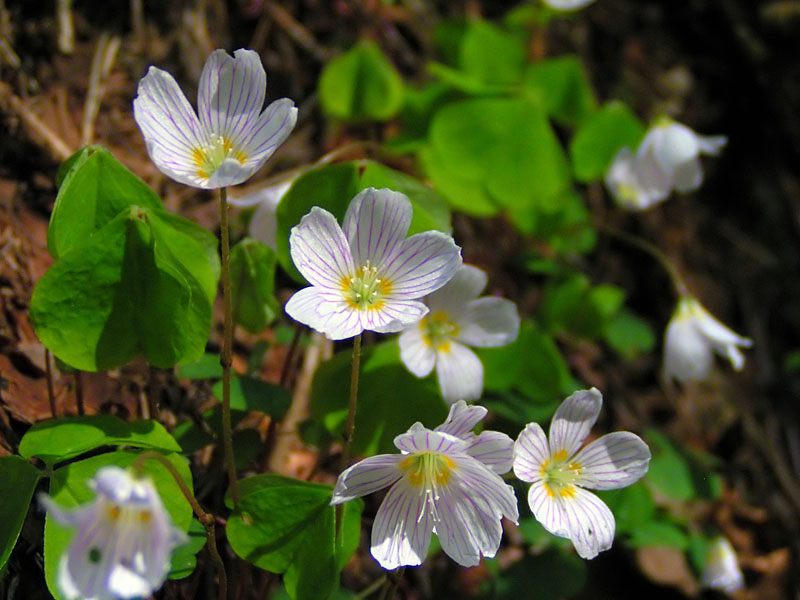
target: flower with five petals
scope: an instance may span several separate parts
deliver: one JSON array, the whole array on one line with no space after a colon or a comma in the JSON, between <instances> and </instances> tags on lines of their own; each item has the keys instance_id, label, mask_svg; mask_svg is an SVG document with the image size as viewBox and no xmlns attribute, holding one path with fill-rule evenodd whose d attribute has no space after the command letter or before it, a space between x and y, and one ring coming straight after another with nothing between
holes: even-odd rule
<instances>
[{"instance_id":1,"label":"flower with five petals","mask_svg":"<svg viewBox=\"0 0 800 600\"><path fill-rule=\"evenodd\" d=\"M396 437L394 443L402 454L371 456L346 469L337 480L331 504L338 504L391 486L377 513L371 535L371 553L384 569L390 570L405 565L420 565L427 555L432 533L436 533L445 553L462 566L478 565L481 555L492 558L498 550L502 535L502 516L516 523L518 519L517 501L513 489L499 476L512 468L513 442L506 434L485 430L477 436L471 431L487 412L485 408L460 401L453 405L446 421L433 431L416 422L407 432Z\"/></svg>"},{"instance_id":2,"label":"flower with five petals","mask_svg":"<svg viewBox=\"0 0 800 600\"><path fill-rule=\"evenodd\" d=\"M461 263L460 249L450 236L438 231L427 231L406 237L412 218L412 206L407 197L400 193L387 189L368 188L357 195L347 209L342 230L332 213L315 206L290 232L290 253L297 270L313 285L294 293L284 309L293 318L324 334L331 340L344 339L358 335L364 330L386 333L398 331L426 315L429 309L418 299L438 289L451 279Z\"/></svg>"},{"instance_id":3,"label":"flower with five petals","mask_svg":"<svg viewBox=\"0 0 800 600\"><path fill-rule=\"evenodd\" d=\"M174 526L153 484L147 479L134 478L128 471L116 466L107 466L98 470L90 485L97 497L91 503L71 509L64 508L45 495L40 497L50 516L63 525L76 529L70 545L60 559L57 582L67 600L115 600L148 597L162 585L169 571L171 553L175 547L189 541L184 532Z\"/></svg>"},{"instance_id":4,"label":"flower with five petals","mask_svg":"<svg viewBox=\"0 0 800 600\"><path fill-rule=\"evenodd\" d=\"M470 265L463 265L446 285L424 299L431 312L427 316L401 333L399 340L402 361L411 372L418 377L426 377L435 367L442 396L449 404L458 400L474 400L481 397L483 386L483 367L479 358L466 346L481 347L493 347L506 345L516 340L520 321L515 304L507 299L492 297L477 298L487 285L487 276L482 270Z\"/></svg>"},{"instance_id":5,"label":"flower with five petals","mask_svg":"<svg viewBox=\"0 0 800 600\"><path fill-rule=\"evenodd\" d=\"M170 178L193 187L213 189L235 185L246 181L257 171L288 136L296 123L297 111L291 99L281 98L262 110L266 94L266 75L256 51L240 49L231 56L223 50L216 50L208 58L201 73L198 95L198 114L194 111L173 77L167 72L152 66L139 83L137 96L134 101L134 117L144 136L149 154L156 166Z\"/></svg>"},{"instance_id":6,"label":"flower with five petals","mask_svg":"<svg viewBox=\"0 0 800 600\"><path fill-rule=\"evenodd\" d=\"M535 518L552 534L570 539L581 557L587 559L594 558L598 553L611 547L615 531L615 520L608 506L596 496L584 488L603 490L622 488L634 483L646 474L651 456L649 448L638 436L629 432L616 432L605 435L580 448L597 418L602 405L602 396L596 388L574 393L563 402L553 416L548 437L537 423L529 423L515 442L513 470L519 479L531 483L527 500Z\"/></svg>"}]
</instances>

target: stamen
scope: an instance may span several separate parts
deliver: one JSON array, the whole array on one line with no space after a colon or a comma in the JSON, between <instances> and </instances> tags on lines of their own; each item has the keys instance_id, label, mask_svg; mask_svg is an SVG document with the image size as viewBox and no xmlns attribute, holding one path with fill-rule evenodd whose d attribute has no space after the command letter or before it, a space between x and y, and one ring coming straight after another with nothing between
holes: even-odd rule
<instances>
[{"instance_id":1,"label":"stamen","mask_svg":"<svg viewBox=\"0 0 800 600\"><path fill-rule=\"evenodd\" d=\"M228 139L215 134L211 134L206 143L200 147L192 149L192 159L198 168L197 175L203 178L208 178L210 174L217 170L224 160L231 158L238 160L243 165L247 159L247 155L241 150L234 148L232 142Z\"/></svg>"},{"instance_id":2,"label":"stamen","mask_svg":"<svg viewBox=\"0 0 800 600\"><path fill-rule=\"evenodd\" d=\"M359 310L377 310L383 307L385 297L390 294L392 288L390 282L377 276L379 271L367 261L365 265L358 269L355 275L342 281L342 286L346 301L353 308Z\"/></svg>"}]
</instances>

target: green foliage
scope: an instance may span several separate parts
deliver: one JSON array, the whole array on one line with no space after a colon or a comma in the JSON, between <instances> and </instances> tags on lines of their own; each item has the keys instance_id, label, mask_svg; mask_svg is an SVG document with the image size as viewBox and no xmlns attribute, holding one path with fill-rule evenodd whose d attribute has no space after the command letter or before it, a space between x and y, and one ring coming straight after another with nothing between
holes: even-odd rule
<instances>
[{"instance_id":1,"label":"green foliage","mask_svg":"<svg viewBox=\"0 0 800 600\"><path fill-rule=\"evenodd\" d=\"M615 155L623 147L635 148L644 134L645 129L643 123L634 115L626 105L618 101L613 101L606 104L583 122L570 142L569 149L576 179L583 182L603 178Z\"/></svg>"},{"instance_id":2,"label":"green foliage","mask_svg":"<svg viewBox=\"0 0 800 600\"><path fill-rule=\"evenodd\" d=\"M88 237L111 221L121 212L134 205L153 210L162 210L161 201L151 189L117 160L108 150L101 146L87 146L66 160L59 171L59 189L48 230L48 245L51 255L57 259L73 248L83 245Z\"/></svg>"},{"instance_id":3,"label":"green foliage","mask_svg":"<svg viewBox=\"0 0 800 600\"><path fill-rule=\"evenodd\" d=\"M251 238L244 238L231 249L230 266L231 287L234 321L253 333L259 333L272 323L280 312L280 308L274 294L274 283L277 255L271 248Z\"/></svg>"},{"instance_id":4,"label":"green foliage","mask_svg":"<svg viewBox=\"0 0 800 600\"><path fill-rule=\"evenodd\" d=\"M624 301L624 292L618 287L611 285L602 285L592 286L587 277L576 273L565 280L550 282L546 288L540 309L541 318L547 329L554 332L565 331L581 337L592 339L601 336L607 325L618 313Z\"/></svg>"},{"instance_id":5,"label":"green foliage","mask_svg":"<svg viewBox=\"0 0 800 600\"><path fill-rule=\"evenodd\" d=\"M286 388L251 377L231 377L230 394L231 409L235 411L258 411L269 415L275 419L280 420L285 414L289 407L291 400L291 395ZM222 381L218 381L213 387L212 391L217 398L221 400L222 396Z\"/></svg>"},{"instance_id":6,"label":"green foliage","mask_svg":"<svg viewBox=\"0 0 800 600\"><path fill-rule=\"evenodd\" d=\"M276 573L283 573L286 590L293 600L323 600L331 597L338 586L338 573L357 548L360 536L360 516L363 504L360 500L348 502L343 507L342 535L338 540L335 534L335 507L329 506L333 490L330 486L302 481L268 474L251 477L240 481L241 499L227 523L226 531L229 542L237 555L260 568Z\"/></svg>"},{"instance_id":7,"label":"green foliage","mask_svg":"<svg viewBox=\"0 0 800 600\"><path fill-rule=\"evenodd\" d=\"M565 204L564 198L571 195L570 169L565 155L542 109L534 102L519 99L481 98L452 103L438 111L431 122L429 146L424 154L423 163L434 184L446 194L453 207L471 214L482 215L491 214L491 205L497 210L506 210L513 221L525 231L534 230L536 216L539 211L553 212ZM470 187L478 188L464 200L457 193Z\"/></svg>"},{"instance_id":8,"label":"green foliage","mask_svg":"<svg viewBox=\"0 0 800 600\"><path fill-rule=\"evenodd\" d=\"M188 542L176 548L173 552L171 558L171 567L169 575L169 579L181 579L187 577L193 573L196 567L197 560L195 555L206 545L207 535L206 530L196 518L192 518L187 534L189 538Z\"/></svg>"},{"instance_id":9,"label":"green foliage","mask_svg":"<svg viewBox=\"0 0 800 600\"><path fill-rule=\"evenodd\" d=\"M126 422L116 416L108 415L95 415L91 416L62 417L37 423L28 430L20 442L19 451L23 458L39 458L50 466L103 446L125 446L174 452L180 451L180 447L175 440L160 423L150 420L141 420Z\"/></svg>"},{"instance_id":10,"label":"green foliage","mask_svg":"<svg viewBox=\"0 0 800 600\"><path fill-rule=\"evenodd\" d=\"M354 453L368 455L383 452L393 453L397 451L393 444L394 437L404 432L414 423L418 421L431 428L440 425L447 416L448 410L441 398L436 382L432 377L418 379L407 370L400 360L399 348L395 339L366 349L362 353L355 431L352 447ZM327 431L334 435L340 435L346 418L349 395L352 352L345 349L320 366L315 375L311 393L312 419L322 423Z\"/></svg>"},{"instance_id":11,"label":"green foliage","mask_svg":"<svg viewBox=\"0 0 800 600\"><path fill-rule=\"evenodd\" d=\"M524 77L524 85L528 93L539 101L549 116L562 125L571 126L578 126L596 110L597 102L581 61L576 56L564 56L533 63L527 67Z\"/></svg>"},{"instance_id":12,"label":"green foliage","mask_svg":"<svg viewBox=\"0 0 800 600\"><path fill-rule=\"evenodd\" d=\"M489 394L482 403L515 424L524 425L533 421L542 421L550 416L565 397L580 386L570 374L563 356L550 335L539 330L532 321L522 321L517 341L504 347L475 349L484 364L484 386L487 392L496 392L496 397Z\"/></svg>"},{"instance_id":13,"label":"green foliage","mask_svg":"<svg viewBox=\"0 0 800 600\"><path fill-rule=\"evenodd\" d=\"M718 498L722 490L722 482L719 474L714 472L714 459L706 454L691 452L687 449L679 446L657 430L651 429L644 434L653 454L646 480L657 493L672 501L683 502L699 498L712 500Z\"/></svg>"},{"instance_id":14,"label":"green foliage","mask_svg":"<svg viewBox=\"0 0 800 600\"><path fill-rule=\"evenodd\" d=\"M618 313L605 323L603 337L608 345L623 358L629 360L633 359L641 353L652 351L656 343L656 335L649 323L629 310L623 307Z\"/></svg>"},{"instance_id":15,"label":"green foliage","mask_svg":"<svg viewBox=\"0 0 800 600\"><path fill-rule=\"evenodd\" d=\"M90 502L95 495L87 485L101 467L114 465L126 468L134 463L138 455L134 453L118 451L99 455L68 464L55 470L50 480L49 493L57 503L65 507L72 507ZM152 480L175 526L185 531L189 529L192 518L192 509L172 476L163 465L154 460L147 460L143 466L145 474ZM66 600L57 587L57 571L60 557L67 549L74 534L73 530L62 526L48 515L45 524L44 554L45 558L45 576L49 590L56 600ZM187 485L191 490L192 486L191 473L185 459L176 454L170 454L166 456L172 462ZM186 567L181 565L181 573L185 572Z\"/></svg>"},{"instance_id":16,"label":"green foliage","mask_svg":"<svg viewBox=\"0 0 800 600\"><path fill-rule=\"evenodd\" d=\"M319 99L323 110L330 116L347 121L373 120L384 121L393 118L399 111L403 103L404 85L402 78L377 45L368 41L362 41L345 53L331 60L323 69L319 82Z\"/></svg>"},{"instance_id":17,"label":"green foliage","mask_svg":"<svg viewBox=\"0 0 800 600\"><path fill-rule=\"evenodd\" d=\"M221 378L223 373L218 354L205 353L201 358L193 362L180 365L177 370L177 375L179 378L192 379L212 379Z\"/></svg>"},{"instance_id":18,"label":"green foliage","mask_svg":"<svg viewBox=\"0 0 800 600\"><path fill-rule=\"evenodd\" d=\"M645 523L640 527L630 532L630 536L627 540L627 544L634 548L643 547L656 547L663 546L672 547L684 551L689 548L689 539L683 528L665 519L655 519Z\"/></svg>"},{"instance_id":19,"label":"green foliage","mask_svg":"<svg viewBox=\"0 0 800 600\"><path fill-rule=\"evenodd\" d=\"M485 586L484 597L499 600L514 600L531 597L531 590L535 590L535 599L540 600L560 600L573 597L583 589L586 581L586 563L575 555L552 549L536 555L527 555L501 572L497 567L496 561L487 561L494 576L489 585Z\"/></svg>"},{"instance_id":20,"label":"green foliage","mask_svg":"<svg viewBox=\"0 0 800 600\"><path fill-rule=\"evenodd\" d=\"M15 545L26 517L31 500L40 476L39 471L27 461L17 456L2 456L0 460L0 498L3 498L3 514L0 520L0 572L4 567Z\"/></svg>"},{"instance_id":21,"label":"green foliage","mask_svg":"<svg viewBox=\"0 0 800 600\"><path fill-rule=\"evenodd\" d=\"M281 200L276 210L277 226L276 242L278 253L278 259L283 269L301 284L306 282L293 265L289 251L289 232L315 205L328 210L341 222L352 199L361 191L369 187L388 188L404 193L410 199L414 212L408 235L433 229L450 233L450 212L441 196L415 179L377 163L365 160L340 163L311 170L299 177Z\"/></svg>"}]
</instances>

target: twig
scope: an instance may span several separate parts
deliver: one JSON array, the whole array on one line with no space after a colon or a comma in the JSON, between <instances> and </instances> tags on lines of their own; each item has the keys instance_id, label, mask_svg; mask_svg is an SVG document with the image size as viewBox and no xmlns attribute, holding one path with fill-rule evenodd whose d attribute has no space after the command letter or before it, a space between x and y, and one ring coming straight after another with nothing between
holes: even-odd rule
<instances>
[{"instance_id":1,"label":"twig","mask_svg":"<svg viewBox=\"0 0 800 600\"><path fill-rule=\"evenodd\" d=\"M108 75L114 63L121 41L117 35L110 38L104 31L99 38L92 62L90 73L88 90L84 107L81 138L83 145L89 145L92 141L94 130L94 125L105 90L102 82Z\"/></svg>"},{"instance_id":2,"label":"twig","mask_svg":"<svg viewBox=\"0 0 800 600\"><path fill-rule=\"evenodd\" d=\"M65 54L72 54L74 50L74 29L71 8L72 0L57 0L58 43L59 50Z\"/></svg>"},{"instance_id":3,"label":"twig","mask_svg":"<svg viewBox=\"0 0 800 600\"><path fill-rule=\"evenodd\" d=\"M60 162L64 161L75 152L69 145L28 108L22 100L11 92L11 88L6 84L0 81L0 107L19 118L31 137L40 141L53 158Z\"/></svg>"},{"instance_id":4,"label":"twig","mask_svg":"<svg viewBox=\"0 0 800 600\"><path fill-rule=\"evenodd\" d=\"M133 48L137 53L143 48L145 39L145 26L143 0L131 0L130 5L130 12L133 31Z\"/></svg>"},{"instance_id":5,"label":"twig","mask_svg":"<svg viewBox=\"0 0 800 600\"><path fill-rule=\"evenodd\" d=\"M353 350L349 401L347 419L344 431L344 445L341 460L341 471L345 470L349 465L350 457L350 449L354 435L357 404L361 350L361 343L362 335L360 334L353 339Z\"/></svg>"},{"instance_id":6,"label":"twig","mask_svg":"<svg viewBox=\"0 0 800 600\"><path fill-rule=\"evenodd\" d=\"M282 6L277 2L267 0L265 3L265 10L286 33L294 41L320 62L325 62L330 58L331 52L319 44L311 32L300 23Z\"/></svg>"},{"instance_id":7,"label":"twig","mask_svg":"<svg viewBox=\"0 0 800 600\"><path fill-rule=\"evenodd\" d=\"M57 415L53 382L50 351L45 347L45 366L48 396L51 412L51 416L55 419Z\"/></svg>"},{"instance_id":8,"label":"twig","mask_svg":"<svg viewBox=\"0 0 800 600\"><path fill-rule=\"evenodd\" d=\"M74 374L75 392L76 403L78 415L84 415L85 411L83 389L83 384L82 371L76 370Z\"/></svg>"}]
</instances>

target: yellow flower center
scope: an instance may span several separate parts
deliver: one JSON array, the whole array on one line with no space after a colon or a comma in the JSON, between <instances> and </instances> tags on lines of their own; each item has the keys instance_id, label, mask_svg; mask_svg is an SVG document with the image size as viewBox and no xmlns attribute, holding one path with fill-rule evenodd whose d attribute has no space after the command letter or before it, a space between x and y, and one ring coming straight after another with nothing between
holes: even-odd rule
<instances>
[{"instance_id":1,"label":"yellow flower center","mask_svg":"<svg viewBox=\"0 0 800 600\"><path fill-rule=\"evenodd\" d=\"M352 308L360 310L377 310L383 307L385 298L391 293L391 285L389 281L378 277L377 267L372 266L368 260L365 265L358 269L355 275L349 278L343 278L341 284L345 299Z\"/></svg>"},{"instance_id":2,"label":"yellow flower center","mask_svg":"<svg viewBox=\"0 0 800 600\"><path fill-rule=\"evenodd\" d=\"M198 168L197 175L203 178L207 178L220 167L223 161L229 158L233 158L237 160L242 164L246 161L247 157L245 153L239 150L234 149L231 141L226 138L215 134L211 134L207 142L203 146L193 149L193 160Z\"/></svg>"},{"instance_id":3,"label":"yellow flower center","mask_svg":"<svg viewBox=\"0 0 800 600\"><path fill-rule=\"evenodd\" d=\"M544 462L541 467L541 475L543 479L543 483L546 491L550 497L558 496L564 498L570 498L575 496L575 483L578 479L582 470L582 466L578 463L574 461L570 461L567 452L562 449L557 452L549 459Z\"/></svg>"},{"instance_id":4,"label":"yellow flower center","mask_svg":"<svg viewBox=\"0 0 800 600\"><path fill-rule=\"evenodd\" d=\"M450 340L458 333L458 327L449 319L447 314L441 311L424 317L420 322L420 326L423 330L423 340L437 351L448 352L450 348Z\"/></svg>"},{"instance_id":5,"label":"yellow flower center","mask_svg":"<svg viewBox=\"0 0 800 600\"><path fill-rule=\"evenodd\" d=\"M444 454L433 452L420 452L408 456L399 464L405 476L411 485L419 489L420 495L425 496L426 502L429 506L434 522L439 520L435 503L440 497L439 490L441 486L446 486L450 480L456 465L453 460ZM420 511L419 519L423 518L425 511Z\"/></svg>"}]
</instances>

